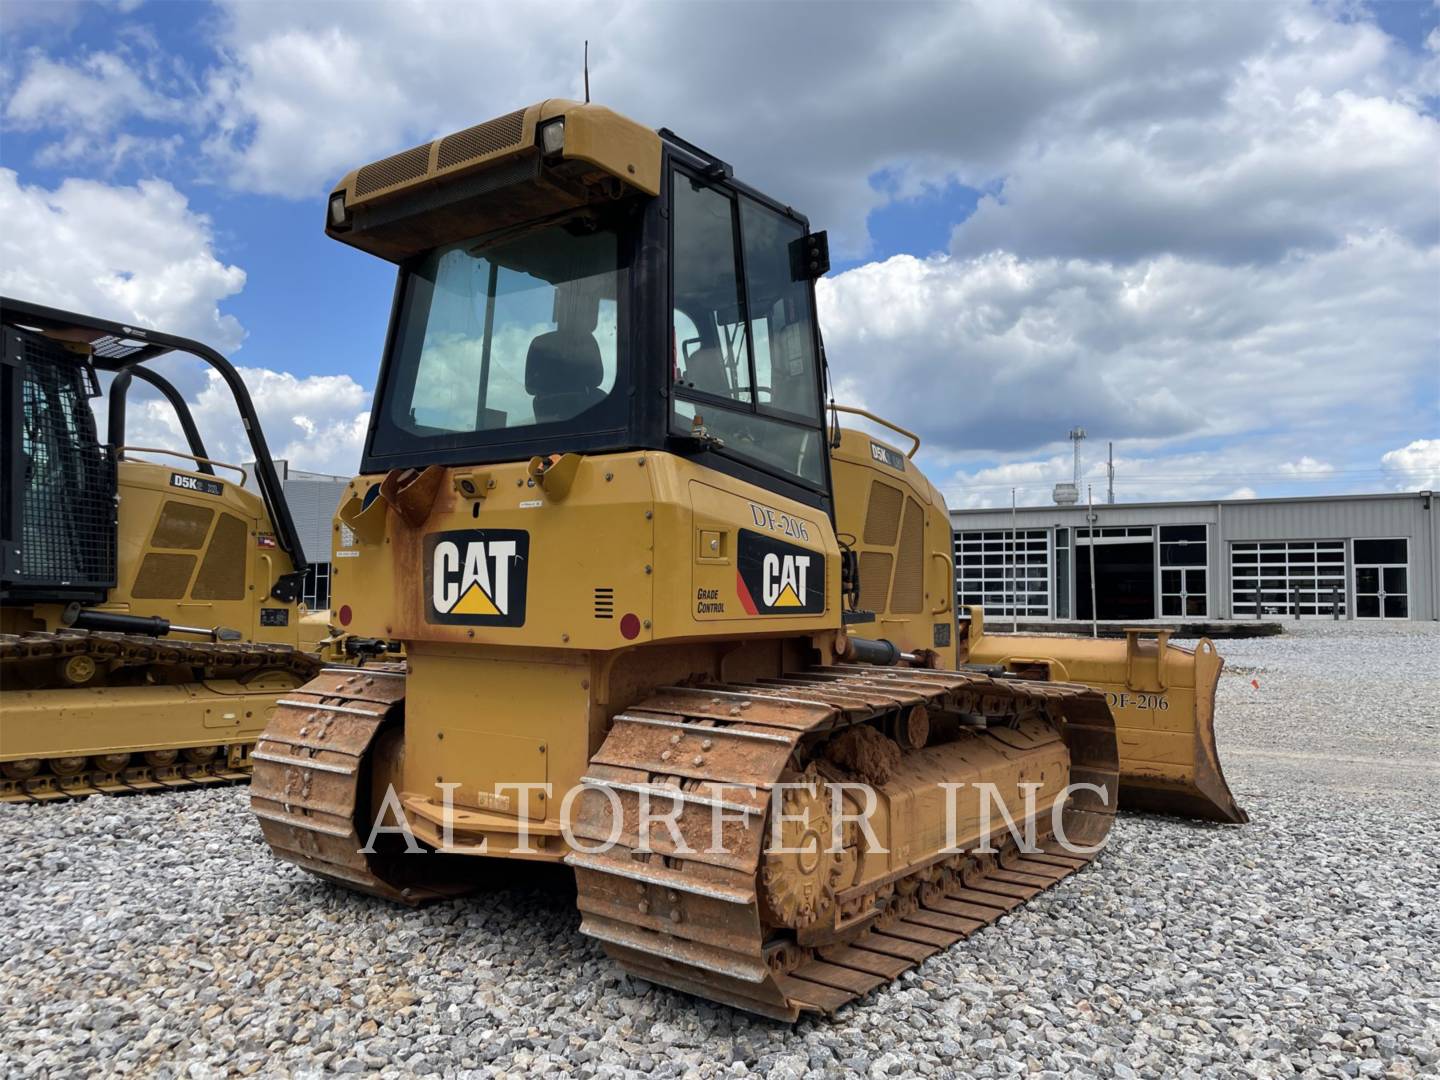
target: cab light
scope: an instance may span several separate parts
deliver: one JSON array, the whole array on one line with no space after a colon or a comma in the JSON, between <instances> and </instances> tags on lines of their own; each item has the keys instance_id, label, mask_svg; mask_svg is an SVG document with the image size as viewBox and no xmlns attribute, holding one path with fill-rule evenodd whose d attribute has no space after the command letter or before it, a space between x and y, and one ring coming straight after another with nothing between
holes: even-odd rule
<instances>
[{"instance_id":1,"label":"cab light","mask_svg":"<svg viewBox=\"0 0 1440 1080\"><path fill-rule=\"evenodd\" d=\"M548 123L541 128L541 144L543 153L547 156L555 156L561 154L564 149L564 121L563 117Z\"/></svg>"}]
</instances>

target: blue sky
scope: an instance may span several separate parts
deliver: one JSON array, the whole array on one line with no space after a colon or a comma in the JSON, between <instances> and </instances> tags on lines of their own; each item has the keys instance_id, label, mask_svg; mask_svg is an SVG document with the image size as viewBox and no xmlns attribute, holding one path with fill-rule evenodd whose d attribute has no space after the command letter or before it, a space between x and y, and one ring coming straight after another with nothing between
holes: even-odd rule
<instances>
[{"instance_id":1,"label":"blue sky","mask_svg":"<svg viewBox=\"0 0 1440 1080\"><path fill-rule=\"evenodd\" d=\"M0 239L0 288L204 337L251 370L273 442L304 468L353 469L390 303L394 269L323 237L323 195L348 168L544 96L577 94L579 41L590 36L594 96L647 123L675 127L831 231L836 265L821 291L826 337L842 393L922 432L926 467L953 505L1039 501L1069 470L1067 429L1086 425L1090 471L1115 440L1120 499L1420 488L1440 482L1440 125L1440 20L1435 3L1208 5L837 5L817 20L813 4L775 8L763 39L722 5L589 4L526 12L487 4L0 3L0 163L6 239ZM225 408L192 379L198 412L224 442Z\"/></svg>"}]
</instances>

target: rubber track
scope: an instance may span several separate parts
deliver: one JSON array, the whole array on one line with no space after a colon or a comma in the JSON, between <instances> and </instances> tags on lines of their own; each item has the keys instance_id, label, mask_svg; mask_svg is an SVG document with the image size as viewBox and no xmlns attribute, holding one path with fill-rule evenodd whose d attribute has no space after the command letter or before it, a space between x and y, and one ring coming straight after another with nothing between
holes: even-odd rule
<instances>
[{"instance_id":1,"label":"rubber track","mask_svg":"<svg viewBox=\"0 0 1440 1080\"><path fill-rule=\"evenodd\" d=\"M67 630L53 633L0 634L0 681L15 685L5 673L25 664L56 664L78 656L88 656L102 672L154 666L188 666L231 677L269 670L287 671L309 679L323 666L318 658L287 645L246 642L197 642L104 632ZM46 771L25 780L5 781L0 791L0 803L50 802L99 794L124 794L183 789L243 782L250 778L249 743L221 745L219 755L211 762L197 764L180 761L166 767L135 763L116 773L90 769L64 778ZM67 685L55 677L48 684L34 685L28 689L63 689Z\"/></svg>"},{"instance_id":2,"label":"rubber track","mask_svg":"<svg viewBox=\"0 0 1440 1080\"><path fill-rule=\"evenodd\" d=\"M616 717L583 782L620 801L621 843L603 854L572 853L566 860L576 872L582 932L600 941L627 972L650 981L789 1022L804 1012L834 1012L978 930L1090 861L1048 843L1044 854L1022 855L1012 849L975 866L945 895L928 885L877 918L856 919L853 938L812 949L772 937L759 902L769 792L762 790L744 827L725 837L724 855L704 851L716 799L744 802L717 785L768 785L778 780L799 740L810 733L883 717L914 704L1001 721L985 734L1005 742L1010 723L1039 713L1058 729L1072 752L1072 780L1106 784L1110 799L1073 810L1067 832L1086 846L1097 844L1108 829L1115 805L1117 767L1112 718L1101 694L1083 686L992 678L982 673L839 665L749 685L663 689ZM679 830L695 853L680 855L661 829L650 837L651 854L634 852L641 790L650 798L680 801ZM584 799L576 836L597 842L611 835L611 811L586 816ZM933 861L911 868L917 882Z\"/></svg>"}]
</instances>

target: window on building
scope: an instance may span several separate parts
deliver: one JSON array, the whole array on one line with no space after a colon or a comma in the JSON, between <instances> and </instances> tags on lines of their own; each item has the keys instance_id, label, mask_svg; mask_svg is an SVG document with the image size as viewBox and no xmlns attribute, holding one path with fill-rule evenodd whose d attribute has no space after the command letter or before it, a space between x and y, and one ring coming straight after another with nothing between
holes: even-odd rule
<instances>
[{"instance_id":1,"label":"window on building","mask_svg":"<svg viewBox=\"0 0 1440 1080\"><path fill-rule=\"evenodd\" d=\"M1050 614L1049 593L1050 565L1048 529L972 531L957 533L955 539L956 585L959 606L981 606L987 615L1045 618Z\"/></svg>"},{"instance_id":2,"label":"window on building","mask_svg":"<svg viewBox=\"0 0 1440 1080\"><path fill-rule=\"evenodd\" d=\"M1236 618L1272 616L1330 617L1347 615L1344 540L1299 540L1286 541L1235 542L1231 549L1231 613Z\"/></svg>"},{"instance_id":3,"label":"window on building","mask_svg":"<svg viewBox=\"0 0 1440 1080\"><path fill-rule=\"evenodd\" d=\"M302 590L302 601L309 610L314 611L326 609L330 603L330 571L331 567L329 563L310 563L306 570Z\"/></svg>"},{"instance_id":4,"label":"window on building","mask_svg":"<svg viewBox=\"0 0 1440 1080\"><path fill-rule=\"evenodd\" d=\"M1071 571L1070 528L1057 528L1055 536L1055 589L1054 604L1056 617L1061 619L1070 618L1070 583Z\"/></svg>"}]
</instances>

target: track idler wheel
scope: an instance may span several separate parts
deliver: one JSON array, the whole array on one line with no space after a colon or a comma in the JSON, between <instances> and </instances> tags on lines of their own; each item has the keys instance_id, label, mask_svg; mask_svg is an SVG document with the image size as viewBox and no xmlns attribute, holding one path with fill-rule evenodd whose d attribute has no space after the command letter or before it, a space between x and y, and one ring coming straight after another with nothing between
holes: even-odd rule
<instances>
[{"instance_id":1,"label":"track idler wheel","mask_svg":"<svg viewBox=\"0 0 1440 1080\"><path fill-rule=\"evenodd\" d=\"M80 654L66 658L58 663L58 672L60 680L71 686L83 686L95 678L98 670L95 660L88 655Z\"/></svg>"},{"instance_id":2,"label":"track idler wheel","mask_svg":"<svg viewBox=\"0 0 1440 1080\"><path fill-rule=\"evenodd\" d=\"M125 753L97 755L94 759L95 768L106 773L118 773L127 767L130 761L130 754Z\"/></svg>"},{"instance_id":3,"label":"track idler wheel","mask_svg":"<svg viewBox=\"0 0 1440 1080\"><path fill-rule=\"evenodd\" d=\"M166 768L174 765L179 755L177 750L153 750L144 752L143 759L146 765L155 768Z\"/></svg>"},{"instance_id":4,"label":"track idler wheel","mask_svg":"<svg viewBox=\"0 0 1440 1080\"><path fill-rule=\"evenodd\" d=\"M834 850L830 788L811 770L789 781L803 786L787 788L781 801L781 817L774 839L764 857L763 881L767 911L773 923L799 930L835 921L836 887L843 869L843 854Z\"/></svg>"},{"instance_id":5,"label":"track idler wheel","mask_svg":"<svg viewBox=\"0 0 1440 1080\"><path fill-rule=\"evenodd\" d=\"M6 779L14 781L21 781L31 779L41 771L42 763L40 759L23 759L0 764L0 774Z\"/></svg>"},{"instance_id":6,"label":"track idler wheel","mask_svg":"<svg viewBox=\"0 0 1440 1080\"><path fill-rule=\"evenodd\" d=\"M183 758L186 763L196 765L204 765L213 761L219 754L219 746L207 746L205 747L195 747L187 748L181 752Z\"/></svg>"},{"instance_id":7,"label":"track idler wheel","mask_svg":"<svg viewBox=\"0 0 1440 1080\"><path fill-rule=\"evenodd\" d=\"M89 759L83 756L68 756L50 759L48 763L51 772L58 777L75 777L85 771Z\"/></svg>"}]
</instances>

